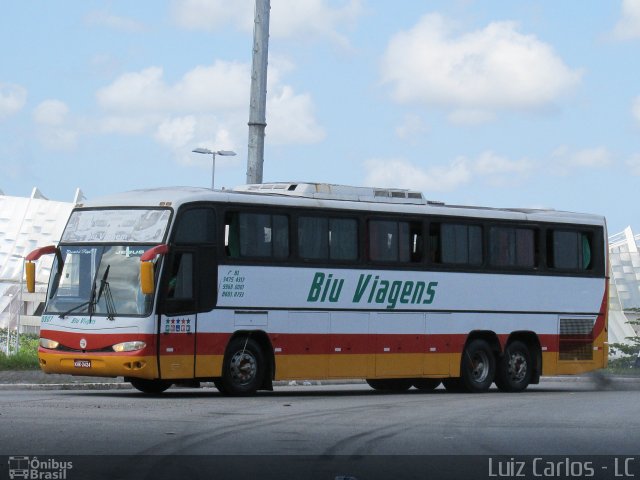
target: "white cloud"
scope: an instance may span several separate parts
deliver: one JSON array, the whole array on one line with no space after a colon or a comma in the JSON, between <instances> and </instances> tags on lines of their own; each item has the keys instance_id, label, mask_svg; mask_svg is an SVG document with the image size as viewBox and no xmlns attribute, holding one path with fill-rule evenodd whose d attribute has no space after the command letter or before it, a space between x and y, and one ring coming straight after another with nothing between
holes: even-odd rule
<instances>
[{"instance_id":1,"label":"white cloud","mask_svg":"<svg viewBox=\"0 0 640 480\"><path fill-rule=\"evenodd\" d=\"M233 108L247 101L250 82L250 70L247 64L218 61L211 66L198 66L188 72L174 85L170 85L165 82L163 69L159 67L150 67L138 72L123 74L110 85L97 92L97 99L100 106L108 111L133 113L182 112L186 111L199 112Z\"/></svg>"},{"instance_id":2,"label":"white cloud","mask_svg":"<svg viewBox=\"0 0 640 480\"><path fill-rule=\"evenodd\" d=\"M194 163L190 150L197 145L218 149L234 149L246 142L246 127L249 111L250 66L242 63L217 61L212 66L198 66L187 72L174 83L167 82L162 67L150 67L137 72L124 73L109 85L99 90L96 95L98 103L105 113L100 128L102 132L137 135L151 135L155 140L171 149L181 163ZM293 69L293 64L283 59L275 59L271 67L268 85L266 142L273 144L312 143L322 140L325 134L315 118L313 101L310 95L297 93L282 81L283 73ZM217 144L210 145L214 138Z\"/></svg>"},{"instance_id":3,"label":"white cloud","mask_svg":"<svg viewBox=\"0 0 640 480\"><path fill-rule=\"evenodd\" d=\"M362 13L361 0L344 0L343 5L339 7L332 7L327 0L272 0L270 16L270 35L277 38L307 38L312 37L327 38L344 46L348 46L348 40L341 30L353 24ZM252 32L254 25L254 10L255 2L251 0L235 0L231 2L227 0L173 0L171 10L176 23L183 28L214 31L227 24L232 24L243 31Z\"/></svg>"},{"instance_id":4,"label":"white cloud","mask_svg":"<svg viewBox=\"0 0 640 480\"><path fill-rule=\"evenodd\" d=\"M34 120L38 123L42 125L55 126L59 126L63 124L68 114L69 110L68 106L64 102L57 100L47 100L40 103L36 108L34 112Z\"/></svg>"},{"instance_id":5,"label":"white cloud","mask_svg":"<svg viewBox=\"0 0 640 480\"><path fill-rule=\"evenodd\" d=\"M448 165L440 165L423 168L402 159L392 159L388 160L376 159L365 162L366 175L365 184L373 186L405 188L419 190L425 192L438 192L451 191L470 183L474 180L483 182L492 186L515 186L534 172L534 163L528 159L512 160L498 155L491 151L484 151L477 157L472 159L462 156L458 157Z\"/></svg>"},{"instance_id":6,"label":"white cloud","mask_svg":"<svg viewBox=\"0 0 640 480\"><path fill-rule=\"evenodd\" d=\"M230 23L242 25L243 29L247 28L252 22L254 9L253 8L254 2L251 0L236 0L232 1L224 0L173 0L171 6L172 15L178 25L187 29L194 29L214 31L225 25Z\"/></svg>"},{"instance_id":7,"label":"white cloud","mask_svg":"<svg viewBox=\"0 0 640 480\"><path fill-rule=\"evenodd\" d=\"M393 187L419 190L424 192L439 191L450 191L469 182L472 174L466 159L460 158L445 166L436 166L423 169L403 159L375 159L365 162L366 176L363 184L378 187Z\"/></svg>"},{"instance_id":8,"label":"white cloud","mask_svg":"<svg viewBox=\"0 0 640 480\"><path fill-rule=\"evenodd\" d=\"M623 0L622 7L622 16L614 28L613 33L614 37L623 40L628 40L638 38L640 38L640 0Z\"/></svg>"},{"instance_id":9,"label":"white cloud","mask_svg":"<svg viewBox=\"0 0 640 480\"><path fill-rule=\"evenodd\" d=\"M174 148L188 148L190 143L194 139L197 120L193 115L182 117L165 119L157 128L155 135L156 140Z\"/></svg>"},{"instance_id":10,"label":"white cloud","mask_svg":"<svg viewBox=\"0 0 640 480\"><path fill-rule=\"evenodd\" d=\"M272 144L305 143L315 143L325 139L325 133L315 120L313 102L310 95L306 94L296 95L291 87L283 86L278 93L271 95L267 102L267 128L268 142Z\"/></svg>"},{"instance_id":11,"label":"white cloud","mask_svg":"<svg viewBox=\"0 0 640 480\"><path fill-rule=\"evenodd\" d=\"M27 97L27 90L22 86L14 84L0 83L0 120L1 120L20 111L25 105Z\"/></svg>"},{"instance_id":12,"label":"white cloud","mask_svg":"<svg viewBox=\"0 0 640 480\"><path fill-rule=\"evenodd\" d=\"M640 154L636 154L627 160L627 165L630 169L631 173L636 176L640 176Z\"/></svg>"},{"instance_id":13,"label":"white cloud","mask_svg":"<svg viewBox=\"0 0 640 480\"><path fill-rule=\"evenodd\" d=\"M114 15L106 11L94 11L87 14L84 19L86 24L104 27L115 30L130 32L140 32L145 30L145 26L141 22L125 17Z\"/></svg>"},{"instance_id":14,"label":"white cloud","mask_svg":"<svg viewBox=\"0 0 640 480\"><path fill-rule=\"evenodd\" d=\"M613 164L613 155L604 147L598 147L574 151L567 146L560 146L553 151L551 155L551 160L553 163L551 171L559 175L567 175L576 170L593 169L603 169Z\"/></svg>"},{"instance_id":15,"label":"white cloud","mask_svg":"<svg viewBox=\"0 0 640 480\"><path fill-rule=\"evenodd\" d=\"M454 109L453 122L470 118L474 121L487 119L491 112L502 110L522 110L539 108L552 104L578 84L582 73L568 68L556 54L551 46L531 35L520 34L517 24L510 22L493 22L482 29L457 35L447 20L438 14L430 14L425 16L410 30L397 33L389 42L382 61L382 78L384 83L391 85L393 98L398 102L440 106Z\"/></svg>"},{"instance_id":16,"label":"white cloud","mask_svg":"<svg viewBox=\"0 0 640 480\"><path fill-rule=\"evenodd\" d=\"M34 110L33 115L34 121L37 125L36 134L39 142L46 148L50 150L56 150L69 151L75 149L77 145L79 135L76 129L69 125L69 108L64 102L54 99L42 101Z\"/></svg>"},{"instance_id":17,"label":"white cloud","mask_svg":"<svg viewBox=\"0 0 640 480\"><path fill-rule=\"evenodd\" d=\"M484 178L487 183L493 186L513 186L517 185L534 171L534 163L530 160L525 158L518 160L511 160L505 157L498 155L491 151L484 151L473 163L473 171Z\"/></svg>"}]
</instances>

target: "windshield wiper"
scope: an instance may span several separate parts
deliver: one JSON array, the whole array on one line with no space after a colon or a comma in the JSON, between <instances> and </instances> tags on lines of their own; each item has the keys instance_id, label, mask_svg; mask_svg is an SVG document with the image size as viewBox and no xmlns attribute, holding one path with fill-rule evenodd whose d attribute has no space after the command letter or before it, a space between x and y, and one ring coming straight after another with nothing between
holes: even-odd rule
<instances>
[{"instance_id":1,"label":"windshield wiper","mask_svg":"<svg viewBox=\"0 0 640 480\"><path fill-rule=\"evenodd\" d=\"M66 311L60 314L59 313L59 318L63 319L69 314L79 309L91 304L92 302L90 299L89 301L81 303L82 304L77 305Z\"/></svg>"},{"instance_id":2,"label":"windshield wiper","mask_svg":"<svg viewBox=\"0 0 640 480\"><path fill-rule=\"evenodd\" d=\"M96 284L97 278L95 278L93 283L89 300L80 304L75 306L59 315L59 318L63 319L69 314L83 307L88 306L88 311L89 315L93 314L97 301L95 300L96 296ZM108 267L107 270L108 273Z\"/></svg>"},{"instance_id":3,"label":"windshield wiper","mask_svg":"<svg viewBox=\"0 0 640 480\"><path fill-rule=\"evenodd\" d=\"M117 313L115 309L115 305L108 281L107 280L109 274L110 268L110 264L106 268L102 278L100 287L95 303L97 305L101 298L104 292L105 299L105 303L107 310L107 319L111 320L115 320L115 316Z\"/></svg>"}]
</instances>

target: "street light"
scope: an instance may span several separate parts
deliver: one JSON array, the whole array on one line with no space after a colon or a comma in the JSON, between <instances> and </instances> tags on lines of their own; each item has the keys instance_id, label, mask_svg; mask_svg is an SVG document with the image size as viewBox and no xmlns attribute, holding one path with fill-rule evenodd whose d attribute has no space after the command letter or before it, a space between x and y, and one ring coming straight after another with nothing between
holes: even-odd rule
<instances>
[{"instance_id":1,"label":"street light","mask_svg":"<svg viewBox=\"0 0 640 480\"><path fill-rule=\"evenodd\" d=\"M214 187L215 163L215 155L228 156L234 156L237 154L233 151L229 151L223 150L213 151L206 148L197 148L191 151L195 153L212 155L212 167L211 188L213 191Z\"/></svg>"}]
</instances>

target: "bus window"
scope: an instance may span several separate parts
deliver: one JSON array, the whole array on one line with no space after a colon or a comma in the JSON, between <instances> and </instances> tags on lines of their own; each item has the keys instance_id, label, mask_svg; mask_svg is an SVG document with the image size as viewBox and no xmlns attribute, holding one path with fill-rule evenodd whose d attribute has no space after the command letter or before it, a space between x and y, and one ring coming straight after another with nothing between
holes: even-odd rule
<instances>
[{"instance_id":1,"label":"bus window","mask_svg":"<svg viewBox=\"0 0 640 480\"><path fill-rule=\"evenodd\" d=\"M369 223L369 256L371 260L385 262L420 262L422 259L422 239L421 224L418 222L402 222L382 220L371 220Z\"/></svg>"},{"instance_id":2,"label":"bus window","mask_svg":"<svg viewBox=\"0 0 640 480\"><path fill-rule=\"evenodd\" d=\"M289 257L289 226L288 217L284 215L237 212L231 212L226 215L225 228L225 244L227 255L233 258L244 257L271 257L281 259Z\"/></svg>"},{"instance_id":3,"label":"bus window","mask_svg":"<svg viewBox=\"0 0 640 480\"><path fill-rule=\"evenodd\" d=\"M179 219L173 241L177 244L215 244L215 212L210 208L194 208L180 212Z\"/></svg>"},{"instance_id":4,"label":"bus window","mask_svg":"<svg viewBox=\"0 0 640 480\"><path fill-rule=\"evenodd\" d=\"M358 222L354 219L347 219L303 216L298 219L298 251L301 258L312 260L356 260L358 256L358 247L357 236Z\"/></svg>"},{"instance_id":5,"label":"bus window","mask_svg":"<svg viewBox=\"0 0 640 480\"><path fill-rule=\"evenodd\" d=\"M489 234L489 259L490 265L500 267L510 267L535 268L535 232L533 229L508 227L491 227Z\"/></svg>"},{"instance_id":6,"label":"bus window","mask_svg":"<svg viewBox=\"0 0 640 480\"><path fill-rule=\"evenodd\" d=\"M588 271L593 269L592 246L592 235L587 232L553 230L549 232L547 244L548 249L547 260L550 268L562 270Z\"/></svg>"},{"instance_id":7,"label":"bus window","mask_svg":"<svg viewBox=\"0 0 640 480\"><path fill-rule=\"evenodd\" d=\"M478 225L472 225L445 223L434 223L430 225L430 238L431 258L434 263L438 263L458 265L482 265L482 228Z\"/></svg>"}]
</instances>

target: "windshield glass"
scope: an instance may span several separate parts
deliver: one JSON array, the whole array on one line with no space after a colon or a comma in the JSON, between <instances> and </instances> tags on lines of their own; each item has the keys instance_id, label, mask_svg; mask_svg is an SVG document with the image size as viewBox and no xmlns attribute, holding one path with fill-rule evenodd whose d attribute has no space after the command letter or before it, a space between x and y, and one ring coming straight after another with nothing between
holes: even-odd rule
<instances>
[{"instance_id":1,"label":"windshield glass","mask_svg":"<svg viewBox=\"0 0 640 480\"><path fill-rule=\"evenodd\" d=\"M94 210L73 210L62 237L61 243L133 243L137 242L144 243L159 243L163 240L171 215L171 211L167 209L98 209Z\"/></svg>"},{"instance_id":2,"label":"windshield glass","mask_svg":"<svg viewBox=\"0 0 640 480\"><path fill-rule=\"evenodd\" d=\"M70 314L94 314L112 317L116 315L124 316L147 315L151 308L152 296L142 294L139 281L140 256L153 245L141 245L131 246L98 245L94 246L60 246L63 264L60 269L57 258L52 268L46 313L63 315Z\"/></svg>"}]
</instances>

